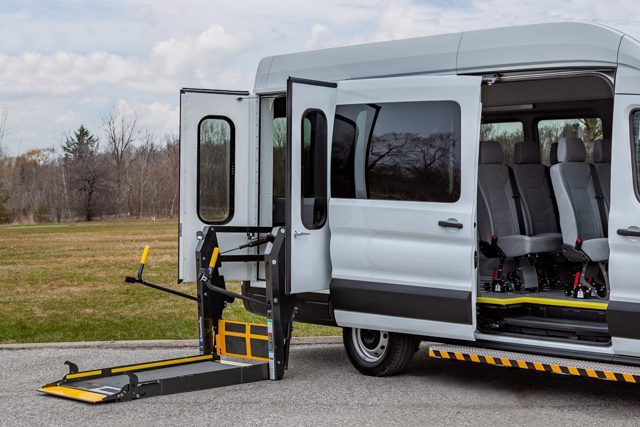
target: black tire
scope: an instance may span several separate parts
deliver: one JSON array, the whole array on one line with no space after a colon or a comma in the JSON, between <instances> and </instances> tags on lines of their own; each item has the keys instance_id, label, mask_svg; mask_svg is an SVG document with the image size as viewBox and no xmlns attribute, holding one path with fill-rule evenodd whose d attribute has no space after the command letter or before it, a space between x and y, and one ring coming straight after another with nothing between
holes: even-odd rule
<instances>
[{"instance_id":1,"label":"black tire","mask_svg":"<svg viewBox=\"0 0 640 427\"><path fill-rule=\"evenodd\" d=\"M405 334L375 331L351 328L343 328L343 342L348 357L353 366L364 375L381 377L394 375L403 372L412 360L413 356L418 349L420 341L418 337ZM384 347L377 355L368 354L372 349L379 349L380 343L375 340L377 333L380 340L386 340ZM363 345L369 345L365 350L363 355ZM373 337L373 340L367 339Z\"/></svg>"}]
</instances>

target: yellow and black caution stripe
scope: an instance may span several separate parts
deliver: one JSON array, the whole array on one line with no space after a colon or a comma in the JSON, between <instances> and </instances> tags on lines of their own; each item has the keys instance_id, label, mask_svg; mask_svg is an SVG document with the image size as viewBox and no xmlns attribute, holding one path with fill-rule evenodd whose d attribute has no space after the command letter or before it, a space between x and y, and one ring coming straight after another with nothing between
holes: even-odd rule
<instances>
[{"instance_id":1,"label":"yellow and black caution stripe","mask_svg":"<svg viewBox=\"0 0 640 427\"><path fill-rule=\"evenodd\" d=\"M259 361L268 361L268 333L266 324L260 324L220 320L218 324L218 332L216 336L217 355L222 355Z\"/></svg>"},{"instance_id":2,"label":"yellow and black caution stripe","mask_svg":"<svg viewBox=\"0 0 640 427\"><path fill-rule=\"evenodd\" d=\"M640 382L640 375L620 372L615 372L608 370L601 370L548 363L544 363L519 359L515 359L454 351L449 351L430 347L428 353L428 357L487 364L502 367L517 368L564 375L576 376L580 376L597 379L633 383Z\"/></svg>"}]
</instances>

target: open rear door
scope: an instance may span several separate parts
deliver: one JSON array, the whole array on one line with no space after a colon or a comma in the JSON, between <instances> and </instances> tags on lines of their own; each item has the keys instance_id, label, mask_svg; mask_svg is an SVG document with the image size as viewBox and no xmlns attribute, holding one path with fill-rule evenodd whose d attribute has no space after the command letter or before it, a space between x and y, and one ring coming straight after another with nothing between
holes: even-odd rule
<instances>
[{"instance_id":1,"label":"open rear door","mask_svg":"<svg viewBox=\"0 0 640 427\"><path fill-rule=\"evenodd\" d=\"M333 130L333 119L335 108L336 84L290 77L287 86L287 115L288 119L287 172L286 222L288 242L287 247L287 259L289 270L286 283L287 293L294 293L328 290L331 277L331 268L329 250L328 201L330 140Z\"/></svg>"},{"instance_id":2,"label":"open rear door","mask_svg":"<svg viewBox=\"0 0 640 427\"><path fill-rule=\"evenodd\" d=\"M197 233L202 231L204 226L226 227L230 229L257 225L257 186L256 139L253 127L256 100L248 92L193 89L181 89L180 131L180 223L179 254L179 281L196 281L196 265L195 256L198 239ZM228 280L255 280L257 263L249 262L225 263L221 270ZM219 242L221 251L234 248L248 241L246 233L220 233ZM255 248L234 251L234 255L253 255Z\"/></svg>"}]
</instances>

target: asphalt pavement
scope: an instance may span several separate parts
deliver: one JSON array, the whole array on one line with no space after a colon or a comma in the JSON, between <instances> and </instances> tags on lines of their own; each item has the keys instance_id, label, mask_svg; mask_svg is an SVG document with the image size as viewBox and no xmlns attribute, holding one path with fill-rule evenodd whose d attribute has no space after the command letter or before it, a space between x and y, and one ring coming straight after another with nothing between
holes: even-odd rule
<instances>
[{"instance_id":1,"label":"asphalt pavement","mask_svg":"<svg viewBox=\"0 0 640 427\"><path fill-rule=\"evenodd\" d=\"M36 391L41 385L59 379L66 373L65 359L78 363L81 369L97 368L192 355L195 351L183 348L39 348L0 350L0 425L325 425L377 425L382 424L425 425L588 425L595 424L640 425L640 385L616 383L460 362L427 359L425 348L417 353L407 373L391 378L362 377L349 363L341 345L297 345L292 348L290 368L281 382L270 381L157 397L122 403L91 405L43 395Z\"/></svg>"}]
</instances>

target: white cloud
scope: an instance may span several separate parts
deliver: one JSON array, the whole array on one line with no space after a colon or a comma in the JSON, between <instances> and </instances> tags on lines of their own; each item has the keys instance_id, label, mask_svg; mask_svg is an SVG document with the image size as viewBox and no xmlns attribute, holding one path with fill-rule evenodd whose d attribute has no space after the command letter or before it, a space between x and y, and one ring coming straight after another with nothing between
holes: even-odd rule
<instances>
[{"instance_id":1,"label":"white cloud","mask_svg":"<svg viewBox=\"0 0 640 427\"><path fill-rule=\"evenodd\" d=\"M329 28L321 24L314 24L310 30L310 39L306 42L305 46L309 49L316 49L322 47L326 47L321 43L326 39L330 32Z\"/></svg>"},{"instance_id":2,"label":"white cloud","mask_svg":"<svg viewBox=\"0 0 640 427\"><path fill-rule=\"evenodd\" d=\"M502 0L421 1L415 0L286 0L275 2L244 0L230 2L158 0L114 0L107 2L25 0L8 7L0 3L0 109L7 109L12 132L5 142L12 153L34 147L44 147L59 143L61 135L83 124L97 131L100 126L100 114L111 105L125 104L139 112L141 124L157 129L160 134L167 130L178 131L178 89L182 87L250 89L258 60L267 55L350 44L549 21L586 21L610 25L640 38L640 23L636 21L637 3L623 0L534 0L524 1Z\"/></svg>"}]
</instances>

